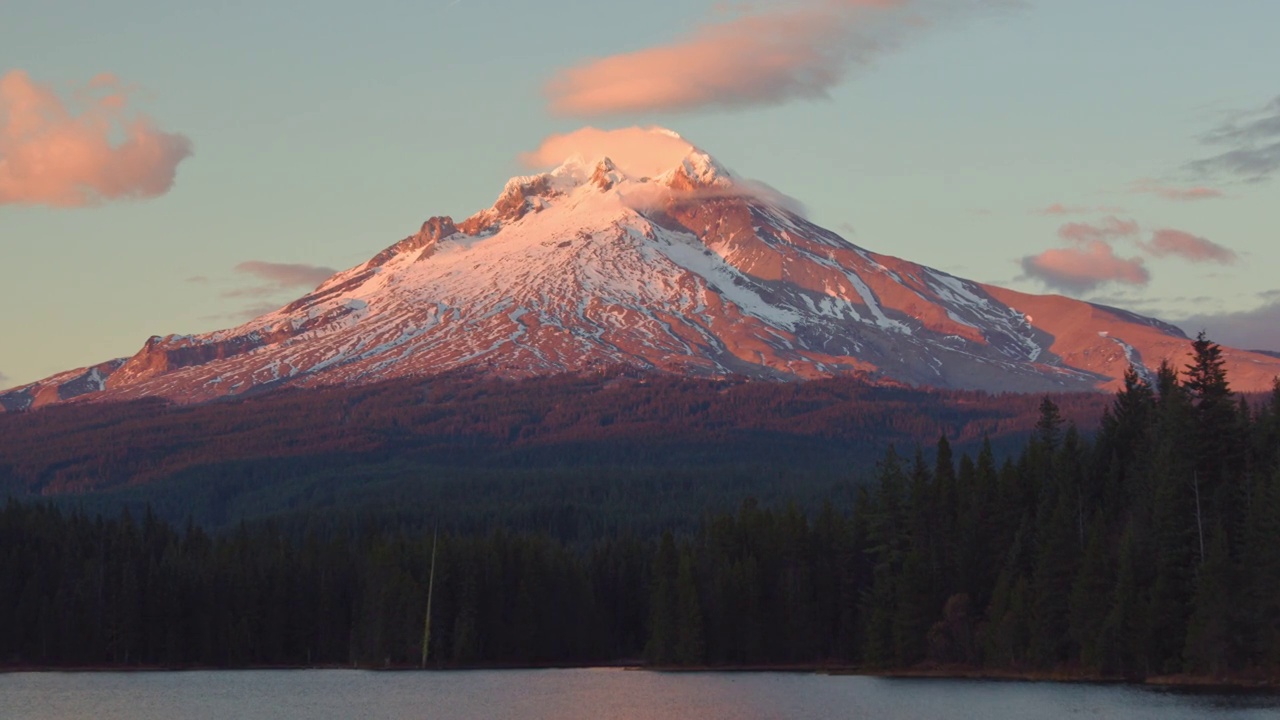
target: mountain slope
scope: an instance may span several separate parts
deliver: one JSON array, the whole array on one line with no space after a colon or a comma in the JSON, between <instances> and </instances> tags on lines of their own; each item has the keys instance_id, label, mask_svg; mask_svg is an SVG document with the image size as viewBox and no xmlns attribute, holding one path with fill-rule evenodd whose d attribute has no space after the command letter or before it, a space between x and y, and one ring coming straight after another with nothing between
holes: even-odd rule
<instances>
[{"instance_id":1,"label":"mountain slope","mask_svg":"<svg viewBox=\"0 0 1280 720\"><path fill-rule=\"evenodd\" d=\"M550 173L511 179L493 206L457 224L449 217L432 217L420 230L360 265L339 273L302 298L237 328L192 336L152 337L135 356L67 373L0 395L0 406L13 411L64 400L158 397L193 403L280 385L354 384L462 370L509 378L598 370L620 365L695 376L739 375L785 379L855 374L875 380L953 388L1023 391L1091 390L1112 388L1131 361L1152 370L1164 359L1182 365L1188 342L1179 329L1156 320L1059 296L1034 296L969 281L906 260L869 252L804 219L767 191L736 179L710 157L690 146L686 156L665 173L648 178L606 159L572 158ZM1226 356L1237 389L1263 389L1280 373L1280 359L1233 349Z\"/></svg>"}]
</instances>

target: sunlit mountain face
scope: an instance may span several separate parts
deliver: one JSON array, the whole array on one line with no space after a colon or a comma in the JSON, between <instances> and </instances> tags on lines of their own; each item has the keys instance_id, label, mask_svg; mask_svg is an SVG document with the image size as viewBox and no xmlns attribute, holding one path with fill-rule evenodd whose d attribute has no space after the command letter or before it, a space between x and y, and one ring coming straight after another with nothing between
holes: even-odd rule
<instances>
[{"instance_id":1,"label":"sunlit mountain face","mask_svg":"<svg viewBox=\"0 0 1280 720\"><path fill-rule=\"evenodd\" d=\"M621 158L573 156L549 172L510 179L493 206L461 221L433 216L418 231L363 263L334 275L309 294L238 327L204 334L153 336L136 355L57 375L0 395L0 407L11 412L72 399L83 401L160 397L179 402L200 402L277 386L347 385L462 371L507 378L604 371L619 366L699 377L734 375L785 381L853 374L877 382L950 388L1035 392L1114 389L1130 364L1149 374L1164 361L1182 367L1190 344L1180 329L1158 320L1061 296L1031 295L967 280L908 260L872 252L810 222L784 197L757 183L743 180L672 132L652 130L661 154L628 147ZM1280 371L1280 357L1230 349L1225 355L1236 390L1267 390Z\"/></svg>"}]
</instances>

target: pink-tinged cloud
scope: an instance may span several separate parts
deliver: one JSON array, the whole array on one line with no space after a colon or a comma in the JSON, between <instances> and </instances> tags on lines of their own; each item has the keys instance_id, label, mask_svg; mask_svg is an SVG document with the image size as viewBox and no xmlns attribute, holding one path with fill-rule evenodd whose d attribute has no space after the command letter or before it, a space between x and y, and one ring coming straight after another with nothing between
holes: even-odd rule
<instances>
[{"instance_id":1,"label":"pink-tinged cloud","mask_svg":"<svg viewBox=\"0 0 1280 720\"><path fill-rule=\"evenodd\" d=\"M104 74L93 78L86 87L74 93L74 103L66 104L50 88L35 83L25 71L13 70L0 77L0 204L25 204L70 207L90 206L109 200L151 198L164 194L173 186L178 164L191 155L191 143L187 138L159 130L144 116L127 112L128 94L115 77Z\"/></svg>"},{"instance_id":2,"label":"pink-tinged cloud","mask_svg":"<svg viewBox=\"0 0 1280 720\"><path fill-rule=\"evenodd\" d=\"M749 9L743 14L703 26L683 39L667 45L596 59L558 73L545 86L552 111L559 115L598 116L640 112L684 112L708 108L736 108L779 104L790 100L822 98L846 78L852 68L868 65L878 56L898 46L907 36L965 8L1006 5L1008 0L807 0Z\"/></svg>"},{"instance_id":3,"label":"pink-tinged cloud","mask_svg":"<svg viewBox=\"0 0 1280 720\"><path fill-rule=\"evenodd\" d=\"M1140 232L1140 226L1133 220L1124 220L1111 216L1096 224L1084 223L1068 223L1061 226L1058 232L1059 237L1068 241L1081 244L1094 243L1134 236Z\"/></svg>"},{"instance_id":4,"label":"pink-tinged cloud","mask_svg":"<svg viewBox=\"0 0 1280 720\"><path fill-rule=\"evenodd\" d=\"M1204 186L1182 187L1162 185L1149 180L1136 182L1131 192L1154 195L1169 200L1179 202L1190 202L1222 198L1226 195L1219 189Z\"/></svg>"},{"instance_id":5,"label":"pink-tinged cloud","mask_svg":"<svg viewBox=\"0 0 1280 720\"><path fill-rule=\"evenodd\" d=\"M254 276L280 289L297 288L309 289L316 287L336 273L334 269L326 267L301 264L274 263L262 261L246 261L235 266L236 271Z\"/></svg>"},{"instance_id":6,"label":"pink-tinged cloud","mask_svg":"<svg viewBox=\"0 0 1280 720\"><path fill-rule=\"evenodd\" d=\"M575 157L585 162L593 162L607 156L622 173L635 178L656 176L674 168L686 157L697 150L692 144L674 132L659 128L630 127L604 131L593 127L585 127L569 133L553 135L545 139L536 150L520 155L520 162L530 168L543 168L555 166Z\"/></svg>"},{"instance_id":7,"label":"pink-tinged cloud","mask_svg":"<svg viewBox=\"0 0 1280 720\"><path fill-rule=\"evenodd\" d=\"M521 154L518 160L527 167L537 169L553 167L571 160L592 164L607 157L621 173L632 179L653 178L678 168L693 153L705 153L673 131L656 127L644 128L632 127L609 130L585 127L574 132L550 136L534 151ZM731 184L678 192L653 185L638 185L627 189L624 199L635 209L646 209L660 206L671 200L708 199L728 197L749 197L762 200L802 216L806 213L802 203L763 183L733 176Z\"/></svg>"},{"instance_id":8,"label":"pink-tinged cloud","mask_svg":"<svg viewBox=\"0 0 1280 720\"><path fill-rule=\"evenodd\" d=\"M1156 231L1149 242L1139 243L1143 250L1155 257L1177 256L1195 262L1214 262L1224 264L1230 264L1238 261L1238 256L1235 252L1208 239L1175 229L1161 229Z\"/></svg>"},{"instance_id":9,"label":"pink-tinged cloud","mask_svg":"<svg viewBox=\"0 0 1280 720\"><path fill-rule=\"evenodd\" d=\"M1124 208L1117 206L1073 206L1060 203L1055 203L1036 211L1037 214L1051 216L1077 215L1090 214L1113 213L1120 213L1125 212Z\"/></svg>"},{"instance_id":10,"label":"pink-tinged cloud","mask_svg":"<svg viewBox=\"0 0 1280 720\"><path fill-rule=\"evenodd\" d=\"M1080 247L1056 248L1047 250L1038 255L1023 258L1021 264L1026 276L1038 279L1048 287L1074 294L1085 293L1105 284L1114 283L1139 286L1149 284L1150 275L1141 258L1123 258L1116 255L1110 245L1101 241L1091 241Z\"/></svg>"}]
</instances>

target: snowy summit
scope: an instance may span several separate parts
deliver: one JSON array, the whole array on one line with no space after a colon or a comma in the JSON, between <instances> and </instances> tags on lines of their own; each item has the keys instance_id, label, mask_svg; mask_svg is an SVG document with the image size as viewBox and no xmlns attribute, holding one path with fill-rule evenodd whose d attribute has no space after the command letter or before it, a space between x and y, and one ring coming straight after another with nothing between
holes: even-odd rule
<instances>
[{"instance_id":1,"label":"snowy summit","mask_svg":"<svg viewBox=\"0 0 1280 720\"><path fill-rule=\"evenodd\" d=\"M241 326L201 335L152 337L136 355L59 375L0 395L0 408L18 410L68 399L112 399L157 396L184 402L201 401L278 385L354 384L464 370L512 378L623 367L700 376L734 374L789 380L856 373L871 380L956 388L1030 391L1107 389L1115 386L1131 362L1152 369L1165 359L1181 365L1188 343L1179 329L1156 320L1059 296L1029 295L962 279L910 261L870 252L804 219L778 194L736 177L708 155L669 130L636 128L618 131L585 130L551 139L523 161L552 170L509 180L493 205L464 220L432 216L413 234L359 265L338 273L301 298ZM1234 386L1242 390L1266 388L1280 369L1280 358L1232 350L1228 356Z\"/></svg>"}]
</instances>

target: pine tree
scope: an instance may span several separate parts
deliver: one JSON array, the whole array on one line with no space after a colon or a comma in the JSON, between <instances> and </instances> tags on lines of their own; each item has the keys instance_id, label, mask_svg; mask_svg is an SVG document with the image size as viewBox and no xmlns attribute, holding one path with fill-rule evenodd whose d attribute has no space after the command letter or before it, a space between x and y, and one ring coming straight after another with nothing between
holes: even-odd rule
<instances>
[{"instance_id":1,"label":"pine tree","mask_svg":"<svg viewBox=\"0 0 1280 720\"><path fill-rule=\"evenodd\" d=\"M679 640L679 595L678 584L679 560L673 536L669 531L663 534L654 562L652 574L652 593L650 603L649 633L645 653L648 662L659 665L669 665L677 660L677 644Z\"/></svg>"},{"instance_id":2,"label":"pine tree","mask_svg":"<svg viewBox=\"0 0 1280 720\"><path fill-rule=\"evenodd\" d=\"M1108 566L1108 542L1102 517L1099 513L1090 525L1088 545L1073 583L1069 601L1069 637L1082 664L1093 671L1102 671L1105 663L1105 646L1103 640L1103 629L1110 607L1109 594L1115 583Z\"/></svg>"},{"instance_id":3,"label":"pine tree","mask_svg":"<svg viewBox=\"0 0 1280 720\"><path fill-rule=\"evenodd\" d=\"M1061 429L1064 422L1059 408L1050 397L1046 396L1042 400L1039 407L1039 418L1036 424L1036 438L1046 451L1052 453L1056 448L1061 435Z\"/></svg>"},{"instance_id":4,"label":"pine tree","mask_svg":"<svg viewBox=\"0 0 1280 720\"><path fill-rule=\"evenodd\" d=\"M691 550L681 553L679 564L676 591L677 613L677 633L674 654L675 662L682 665L693 666L705 663L706 657L703 616L694 570L694 560Z\"/></svg>"},{"instance_id":5,"label":"pine tree","mask_svg":"<svg viewBox=\"0 0 1280 720\"><path fill-rule=\"evenodd\" d=\"M879 481L875 497L868 507L868 554L872 565L870 590L864 598L864 609L861 614L865 621L863 652L864 661L873 665L883 665L895 662L900 651L899 636L895 631L895 618L902 567L909 539L906 531L905 504L905 479L897 453L890 447L880 465L878 473Z\"/></svg>"},{"instance_id":6,"label":"pine tree","mask_svg":"<svg viewBox=\"0 0 1280 720\"><path fill-rule=\"evenodd\" d=\"M1235 594L1242 628L1241 636L1246 642L1245 653L1254 665L1261 667L1280 667L1280 468L1270 476L1257 479L1245 524L1241 555L1237 565L1236 575L1241 581L1245 592Z\"/></svg>"},{"instance_id":7,"label":"pine tree","mask_svg":"<svg viewBox=\"0 0 1280 720\"><path fill-rule=\"evenodd\" d=\"M1232 599L1233 579L1226 532L1220 524L1215 526L1207 558L1197 578L1193 609L1188 628L1184 653L1186 669L1191 672L1219 676L1231 668L1237 649L1233 644L1234 604Z\"/></svg>"},{"instance_id":8,"label":"pine tree","mask_svg":"<svg viewBox=\"0 0 1280 720\"><path fill-rule=\"evenodd\" d=\"M1233 477L1232 469L1238 469L1245 442L1238 434L1237 411L1228 381L1221 347L1206 338L1203 331L1192 344L1192 361L1186 368L1185 389L1194 406L1195 430L1194 444L1195 460L1195 484L1206 528L1211 517L1231 527L1238 527L1240 486L1238 477Z\"/></svg>"},{"instance_id":9,"label":"pine tree","mask_svg":"<svg viewBox=\"0 0 1280 720\"><path fill-rule=\"evenodd\" d=\"M1121 675L1132 678L1145 677L1151 668L1148 652L1149 614L1142 598L1138 548L1134 530L1130 524L1122 535L1118 550L1119 557L1116 582L1110 598L1110 609L1102 625L1099 642L1101 669L1104 675Z\"/></svg>"}]
</instances>

